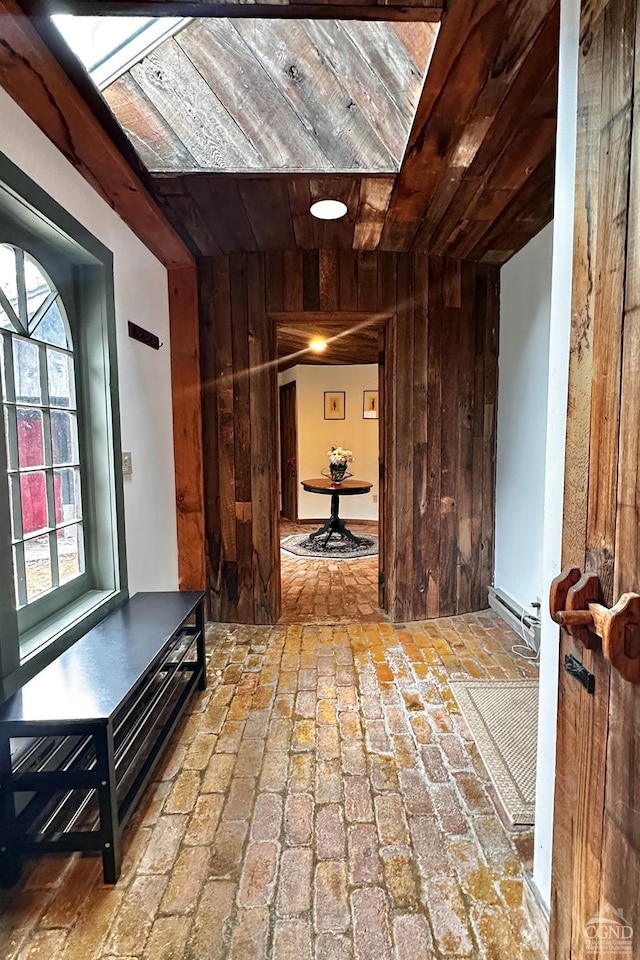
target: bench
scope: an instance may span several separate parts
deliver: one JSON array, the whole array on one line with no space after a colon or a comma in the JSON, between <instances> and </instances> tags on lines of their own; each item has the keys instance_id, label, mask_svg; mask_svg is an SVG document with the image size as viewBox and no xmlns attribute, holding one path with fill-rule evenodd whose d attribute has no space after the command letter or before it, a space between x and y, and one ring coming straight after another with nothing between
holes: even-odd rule
<instances>
[{"instance_id":1,"label":"bench","mask_svg":"<svg viewBox=\"0 0 640 960\"><path fill-rule=\"evenodd\" d=\"M116 883L121 869L121 842L123 830L151 777L163 749L193 693L206 687L203 593L199 592L138 593L87 633L0 706L0 886L11 886L19 879L22 857L54 852L84 851L102 854L104 883Z\"/></svg>"}]
</instances>

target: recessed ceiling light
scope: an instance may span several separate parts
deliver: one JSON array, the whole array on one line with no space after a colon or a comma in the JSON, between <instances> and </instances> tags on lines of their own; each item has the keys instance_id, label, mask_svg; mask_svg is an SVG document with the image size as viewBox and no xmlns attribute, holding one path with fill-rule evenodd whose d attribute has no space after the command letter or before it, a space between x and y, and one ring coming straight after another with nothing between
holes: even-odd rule
<instances>
[{"instance_id":1,"label":"recessed ceiling light","mask_svg":"<svg viewBox=\"0 0 640 960\"><path fill-rule=\"evenodd\" d=\"M313 352L320 353L324 351L327 347L327 341L321 338L314 338L309 342L309 347Z\"/></svg>"},{"instance_id":2,"label":"recessed ceiling light","mask_svg":"<svg viewBox=\"0 0 640 960\"><path fill-rule=\"evenodd\" d=\"M324 220L337 220L344 216L347 212L347 207L345 203L341 201L333 199L322 199L313 203L310 208L310 212L314 217Z\"/></svg>"}]
</instances>

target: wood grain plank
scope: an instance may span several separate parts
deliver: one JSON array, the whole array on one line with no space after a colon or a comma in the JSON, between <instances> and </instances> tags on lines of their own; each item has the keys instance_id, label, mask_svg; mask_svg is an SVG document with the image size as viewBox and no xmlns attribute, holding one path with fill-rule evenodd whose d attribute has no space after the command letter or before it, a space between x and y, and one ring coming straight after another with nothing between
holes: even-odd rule
<instances>
[{"instance_id":1,"label":"wood grain plank","mask_svg":"<svg viewBox=\"0 0 640 960\"><path fill-rule=\"evenodd\" d=\"M364 250L375 250L379 245L390 200L394 182L393 178L365 178L360 181L359 202L354 231L353 245L355 249Z\"/></svg>"},{"instance_id":2,"label":"wood grain plank","mask_svg":"<svg viewBox=\"0 0 640 960\"><path fill-rule=\"evenodd\" d=\"M456 499L457 509L457 530L456 611L470 610L473 602L473 585L474 573L472 566L474 532L473 525L473 475L474 471L473 448L475 340L474 316L486 309L487 297L475 265L466 263L461 266L459 262L449 261L443 286L445 303L460 310L458 354L459 371L458 384ZM491 456L492 452L489 448L484 454Z\"/></svg>"},{"instance_id":3,"label":"wood grain plank","mask_svg":"<svg viewBox=\"0 0 640 960\"><path fill-rule=\"evenodd\" d=\"M394 160L342 85L325 54L315 46L304 25L296 21L288 23L286 29L286 52L283 52L282 43L268 31L255 30L247 21L237 20L235 28L246 43L250 44L256 57L295 111L301 116L313 116L315 138L319 148L330 162L330 169L394 170Z\"/></svg>"},{"instance_id":4,"label":"wood grain plank","mask_svg":"<svg viewBox=\"0 0 640 960\"><path fill-rule=\"evenodd\" d=\"M206 586L203 467L202 410L200 367L198 290L196 268L186 268L181 270L171 270L168 275L171 348L171 369L178 550L179 585L182 590L203 590Z\"/></svg>"},{"instance_id":5,"label":"wood grain plank","mask_svg":"<svg viewBox=\"0 0 640 960\"><path fill-rule=\"evenodd\" d=\"M248 169L259 169L261 165L260 156L248 138L235 123L230 123L228 112L175 40L169 39L147 54L144 59L131 67L131 74L162 116L169 124L194 158L201 170Z\"/></svg>"},{"instance_id":6,"label":"wood grain plank","mask_svg":"<svg viewBox=\"0 0 640 960\"><path fill-rule=\"evenodd\" d=\"M203 380L207 385L212 377L215 387L217 410L217 442L213 457L205 460L205 477L214 471L215 480L212 491L207 492L207 518L209 519L212 497L218 498L211 514L220 513L220 557L218 567L213 569L214 578L210 585L212 614L223 621L232 618L237 602L238 587L237 574L237 552L235 510L234 405L232 323L229 258L221 257L213 260L213 309L210 315L210 325L204 334L212 343L205 360L213 354L214 368L203 367ZM210 530L210 520L206 523Z\"/></svg>"},{"instance_id":7,"label":"wood grain plank","mask_svg":"<svg viewBox=\"0 0 640 960\"><path fill-rule=\"evenodd\" d=\"M483 606L487 601L486 591L492 580L494 568L495 541L494 537L495 517L497 412L498 396L498 359L500 303L500 273L494 266L478 266L478 275L480 286L480 296L476 298L476 308L485 312L485 328L484 427L483 486L483 502L482 507L480 584Z\"/></svg>"},{"instance_id":8,"label":"wood grain plank","mask_svg":"<svg viewBox=\"0 0 640 960\"><path fill-rule=\"evenodd\" d=\"M319 270L319 252L315 251L304 251L303 256L303 307L305 311L309 310L312 311L320 309Z\"/></svg>"},{"instance_id":9,"label":"wood grain plank","mask_svg":"<svg viewBox=\"0 0 640 960\"><path fill-rule=\"evenodd\" d=\"M295 248L295 238L290 213L287 186L283 179L247 180L239 179L238 190L243 202L245 213L255 239L257 249L263 251Z\"/></svg>"},{"instance_id":10,"label":"wood grain plank","mask_svg":"<svg viewBox=\"0 0 640 960\"><path fill-rule=\"evenodd\" d=\"M339 254L339 303L340 309L344 311L357 310L358 302L358 263L356 255L350 251L343 251L341 250Z\"/></svg>"},{"instance_id":11,"label":"wood grain plank","mask_svg":"<svg viewBox=\"0 0 640 960\"><path fill-rule=\"evenodd\" d=\"M303 258L300 251L284 251L283 256L284 295L283 304L284 310L288 312L303 311Z\"/></svg>"},{"instance_id":12,"label":"wood grain plank","mask_svg":"<svg viewBox=\"0 0 640 960\"><path fill-rule=\"evenodd\" d=\"M395 344L394 396L395 400L394 421L399 426L394 439L394 464L395 532L394 554L395 564L395 596L390 597L390 611L394 619L401 621L411 619L415 599L414 538L421 533L413 530L413 490L414 468L413 429L413 390L412 377L406 375L406 371L414 369L414 282L413 257L403 256L397 261L397 322ZM410 589L403 589L402 584L411 584ZM404 371L403 376L398 376L398 370Z\"/></svg>"},{"instance_id":13,"label":"wood grain plank","mask_svg":"<svg viewBox=\"0 0 640 960\"><path fill-rule=\"evenodd\" d=\"M219 458L221 449L218 416L217 352L216 335L218 317L215 310L216 271L213 259L207 259L198 266L200 313L200 343L202 419L205 541L206 588L208 593L210 616L218 620L221 615L221 589L223 554L221 505L219 491Z\"/></svg>"},{"instance_id":14,"label":"wood grain plank","mask_svg":"<svg viewBox=\"0 0 640 960\"><path fill-rule=\"evenodd\" d=\"M334 311L339 309L339 251L334 249L324 249L319 251L319 305L321 310Z\"/></svg>"},{"instance_id":15,"label":"wood grain plank","mask_svg":"<svg viewBox=\"0 0 640 960\"><path fill-rule=\"evenodd\" d=\"M251 623L255 617L253 571L253 539L252 528L253 520L251 439L252 431L250 385L247 265L246 254L230 256L230 285L232 328L231 332L233 361L233 401L234 407L232 456L235 464L234 498L237 557L238 592L236 610L238 622Z\"/></svg>"},{"instance_id":16,"label":"wood grain plank","mask_svg":"<svg viewBox=\"0 0 640 960\"><path fill-rule=\"evenodd\" d=\"M277 458L277 380L275 363L276 351L275 325L266 312L266 290L264 257L256 256L249 259L247 267L249 356L250 372L249 376L251 429L250 465L251 474L252 518L252 547L253 623L275 623L280 614L280 555L278 535L279 507L277 501L277 486L274 482L273 466Z\"/></svg>"},{"instance_id":17,"label":"wood grain plank","mask_svg":"<svg viewBox=\"0 0 640 960\"><path fill-rule=\"evenodd\" d=\"M215 20L195 20L177 34L176 41L206 81L228 114L228 123L238 125L261 158L263 168L287 170L325 168L327 160L307 124L302 123L300 117L254 56L251 48L235 29L232 20L216 18ZM287 29L284 23L279 30ZM237 82L240 74L243 82Z\"/></svg>"},{"instance_id":18,"label":"wood grain plank","mask_svg":"<svg viewBox=\"0 0 640 960\"><path fill-rule=\"evenodd\" d=\"M413 469L412 484L413 516L412 520L413 538L413 602L412 617L423 620L427 616L428 568L428 543L432 518L429 514L429 477L428 440L430 413L428 405L428 313L429 259L427 255L417 255L412 258L414 278L413 355L412 382L413 386L412 405L412 443Z\"/></svg>"},{"instance_id":19,"label":"wood grain plank","mask_svg":"<svg viewBox=\"0 0 640 960\"><path fill-rule=\"evenodd\" d=\"M357 254L358 270L358 310L375 312L378 307L378 293L377 274L378 264L377 253L372 251L362 251Z\"/></svg>"},{"instance_id":20,"label":"wood grain plank","mask_svg":"<svg viewBox=\"0 0 640 960\"><path fill-rule=\"evenodd\" d=\"M460 371L459 354L459 329L462 321L460 308L445 307L444 302L444 278L451 267L448 261L442 263L443 276L441 300L434 303L430 315L430 323L440 323L442 328L441 343L441 415L442 445L440 459L440 515L438 527L433 532L439 543L438 568L439 611L441 616L450 616L457 612L456 608L458 549L457 543L458 521L457 485L458 475L458 433L459 375Z\"/></svg>"},{"instance_id":21,"label":"wood grain plank","mask_svg":"<svg viewBox=\"0 0 640 960\"><path fill-rule=\"evenodd\" d=\"M148 170L153 172L186 171L198 169L198 163L176 134L171 126L161 115L130 74L125 74L101 92Z\"/></svg>"},{"instance_id":22,"label":"wood grain plank","mask_svg":"<svg viewBox=\"0 0 640 960\"><path fill-rule=\"evenodd\" d=\"M625 275L626 227L629 185L632 102L634 21L631 1L609 6L605 14L603 62L610 64L615 59L617 69L608 69L604 75L601 120L600 167L607 170L607 177L601 179L598 199L597 270L594 312L593 382L591 398L591 424L586 561L589 569L598 569L605 602L613 603L613 578L615 538L621 355Z\"/></svg>"}]
</instances>

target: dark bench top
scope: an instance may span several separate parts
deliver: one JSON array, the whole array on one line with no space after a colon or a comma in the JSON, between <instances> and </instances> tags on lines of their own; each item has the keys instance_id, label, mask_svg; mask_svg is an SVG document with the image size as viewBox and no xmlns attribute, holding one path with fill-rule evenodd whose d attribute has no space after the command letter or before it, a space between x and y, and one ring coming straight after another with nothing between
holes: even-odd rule
<instances>
[{"instance_id":1,"label":"dark bench top","mask_svg":"<svg viewBox=\"0 0 640 960\"><path fill-rule=\"evenodd\" d=\"M45 668L0 707L0 723L93 722L106 724L136 685L142 680L180 625L193 611L204 595L200 592L144 592L136 595L106 617Z\"/></svg>"}]
</instances>

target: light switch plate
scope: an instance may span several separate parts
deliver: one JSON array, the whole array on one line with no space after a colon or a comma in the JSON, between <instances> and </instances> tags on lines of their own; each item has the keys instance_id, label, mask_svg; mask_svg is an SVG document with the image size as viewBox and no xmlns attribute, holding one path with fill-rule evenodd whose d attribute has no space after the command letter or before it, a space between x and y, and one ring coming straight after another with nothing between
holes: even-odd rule
<instances>
[{"instance_id":1,"label":"light switch plate","mask_svg":"<svg viewBox=\"0 0 640 960\"><path fill-rule=\"evenodd\" d=\"M124 477L131 477L133 472L132 463L132 456L131 452L122 452L122 468Z\"/></svg>"}]
</instances>

